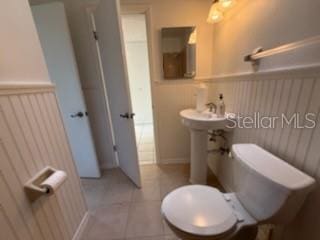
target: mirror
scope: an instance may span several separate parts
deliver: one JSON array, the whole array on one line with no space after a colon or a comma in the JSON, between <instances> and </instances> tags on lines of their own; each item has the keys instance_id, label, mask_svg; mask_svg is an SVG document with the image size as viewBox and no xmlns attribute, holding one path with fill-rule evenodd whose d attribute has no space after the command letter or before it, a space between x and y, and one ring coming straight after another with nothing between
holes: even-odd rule
<instances>
[{"instance_id":1,"label":"mirror","mask_svg":"<svg viewBox=\"0 0 320 240\"><path fill-rule=\"evenodd\" d=\"M162 28L161 32L162 50L163 72L164 80L189 79L194 78L196 74L196 27L173 27L171 28Z\"/></svg>"}]
</instances>

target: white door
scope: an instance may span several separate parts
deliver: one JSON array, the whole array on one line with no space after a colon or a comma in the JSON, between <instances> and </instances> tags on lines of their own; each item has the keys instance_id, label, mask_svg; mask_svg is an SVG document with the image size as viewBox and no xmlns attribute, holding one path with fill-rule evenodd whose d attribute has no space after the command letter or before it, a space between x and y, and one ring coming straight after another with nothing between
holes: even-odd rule
<instances>
[{"instance_id":1,"label":"white door","mask_svg":"<svg viewBox=\"0 0 320 240\"><path fill-rule=\"evenodd\" d=\"M50 78L56 86L57 95L65 126L72 152L80 177L90 177L95 178L100 177L100 171L89 124L88 117L86 113L86 108L81 87L70 35L63 4L59 2L44 4L32 7L32 11L43 51L45 56Z\"/></svg>"},{"instance_id":2,"label":"white door","mask_svg":"<svg viewBox=\"0 0 320 240\"><path fill-rule=\"evenodd\" d=\"M124 52L124 46L121 29L119 9L119 2L116 0L101 0L94 12L95 29L97 33L98 41L98 49L100 53L102 71L109 101L110 108L115 140L116 144L119 163L120 167L123 171L137 186L141 186L140 174L138 160L133 118L129 92L128 78Z\"/></svg>"}]
</instances>

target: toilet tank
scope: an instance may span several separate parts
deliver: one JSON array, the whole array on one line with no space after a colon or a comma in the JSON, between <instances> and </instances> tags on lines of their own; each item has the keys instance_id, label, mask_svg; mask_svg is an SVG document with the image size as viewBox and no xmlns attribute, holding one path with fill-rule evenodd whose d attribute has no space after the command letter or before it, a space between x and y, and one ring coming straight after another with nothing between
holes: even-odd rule
<instances>
[{"instance_id":1,"label":"toilet tank","mask_svg":"<svg viewBox=\"0 0 320 240\"><path fill-rule=\"evenodd\" d=\"M235 193L240 202L251 215L259 222L275 224L286 224L293 220L301 207L308 194L312 189L315 184L315 180L299 170L290 165L284 161L268 152L262 148L254 144L234 144L232 147L233 167L233 173L235 189Z\"/></svg>"}]
</instances>

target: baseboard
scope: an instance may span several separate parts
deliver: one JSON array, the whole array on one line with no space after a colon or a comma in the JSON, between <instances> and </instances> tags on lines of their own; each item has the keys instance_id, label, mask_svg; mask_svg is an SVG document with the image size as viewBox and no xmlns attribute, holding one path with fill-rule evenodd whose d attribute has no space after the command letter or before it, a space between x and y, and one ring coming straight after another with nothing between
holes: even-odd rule
<instances>
[{"instance_id":1,"label":"baseboard","mask_svg":"<svg viewBox=\"0 0 320 240\"><path fill-rule=\"evenodd\" d=\"M73 240L80 240L80 236L81 237L88 222L89 218L89 212L87 211L84 216L79 225L72 239Z\"/></svg>"},{"instance_id":2,"label":"baseboard","mask_svg":"<svg viewBox=\"0 0 320 240\"><path fill-rule=\"evenodd\" d=\"M174 158L172 159L161 159L156 163L161 164L178 164L189 163L190 161L189 159L185 158Z\"/></svg>"}]
</instances>

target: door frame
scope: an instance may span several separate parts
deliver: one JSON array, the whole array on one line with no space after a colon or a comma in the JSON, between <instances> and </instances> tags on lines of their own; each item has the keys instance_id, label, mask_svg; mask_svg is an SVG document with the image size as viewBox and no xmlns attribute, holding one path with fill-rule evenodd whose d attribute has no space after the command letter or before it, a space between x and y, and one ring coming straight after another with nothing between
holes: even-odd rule
<instances>
[{"instance_id":1,"label":"door frame","mask_svg":"<svg viewBox=\"0 0 320 240\"><path fill-rule=\"evenodd\" d=\"M114 135L116 144L119 144L119 149L115 149L115 153L118 158L118 165L120 168L139 189L141 186L141 178L138 157L138 151L136 141L134 123L132 117L128 114L132 114L132 105L130 99L129 83L126 62L126 57L124 49L124 41L122 31L119 0L107 0L99 2L96 6L94 10L91 14L91 23L92 29L96 29L96 32L91 32L91 38L95 44L95 48L99 54L94 55L98 58L98 63L99 69L104 73L99 75L105 84L104 88L110 109L110 118L112 119ZM116 57L109 54L118 54ZM113 72L114 76L109 74Z\"/></svg>"},{"instance_id":2,"label":"door frame","mask_svg":"<svg viewBox=\"0 0 320 240\"><path fill-rule=\"evenodd\" d=\"M156 109L155 102L155 89L154 70L152 62L153 58L152 33L152 9L150 5L146 4L121 4L120 9L120 15L131 14L145 14L146 24L147 39L148 51L149 73L151 97L152 107L154 136L155 146L155 162L156 164L160 163L160 157L158 132L158 125ZM88 30L88 36L92 39L91 33L94 29L92 25L92 15L98 3L94 2L92 3L87 3L83 4L83 7L87 16ZM104 89L104 95L106 106L108 118L110 121L110 126L113 144L116 145L115 139L115 135L111 119L111 113L109 105L109 100L107 92ZM93 44L94 41L89 39L92 51L95 56L97 56L97 43ZM116 165L119 166L117 152L114 152L115 158L114 160ZM102 79L100 77L100 83L103 87L105 89L105 87ZM129 80L127 77L126 84L129 90ZM96 60L95 65L99 64L99 59ZM96 69L101 69L101 66L96 66ZM132 106L130 95L129 97L130 101L130 105ZM125 54L123 57L126 59ZM95 45L95 47L92 46Z\"/></svg>"},{"instance_id":3,"label":"door frame","mask_svg":"<svg viewBox=\"0 0 320 240\"><path fill-rule=\"evenodd\" d=\"M155 101L155 87L154 70L152 62L153 62L153 51L154 53L153 47L152 28L153 24L152 23L152 9L151 5L147 4L121 4L120 15L124 15L141 14L145 15L146 22L146 26L148 54L149 72L150 86L151 96L151 100L153 119L153 126L155 146L155 164L160 163L159 140L158 135L158 125Z\"/></svg>"}]
</instances>

